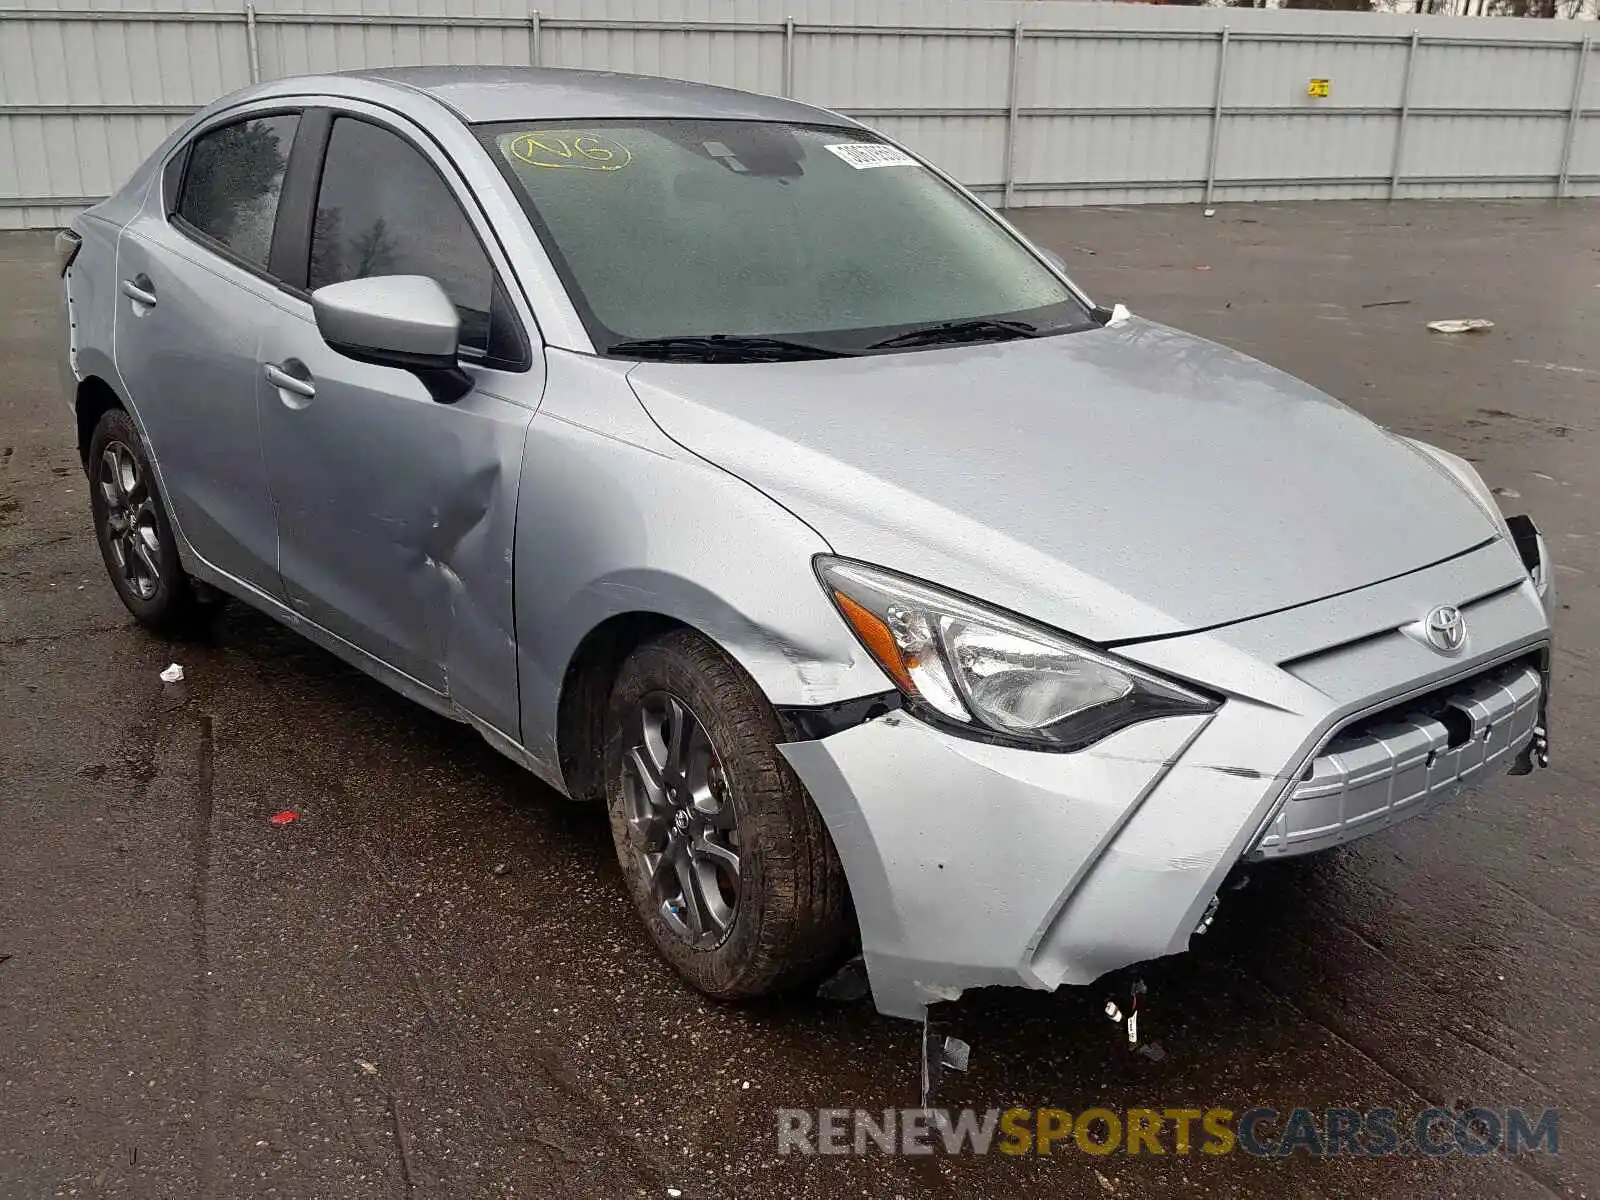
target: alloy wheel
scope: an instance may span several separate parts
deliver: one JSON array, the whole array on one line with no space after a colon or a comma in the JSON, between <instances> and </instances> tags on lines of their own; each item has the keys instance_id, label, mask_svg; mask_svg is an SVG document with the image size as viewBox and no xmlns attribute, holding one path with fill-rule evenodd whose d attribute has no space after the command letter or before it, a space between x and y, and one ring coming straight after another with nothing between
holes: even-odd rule
<instances>
[{"instance_id":1,"label":"alloy wheel","mask_svg":"<svg viewBox=\"0 0 1600 1200\"><path fill-rule=\"evenodd\" d=\"M97 470L96 482L105 504L104 536L126 587L139 599L146 601L155 598L161 584L159 531L154 499L137 457L125 443L112 440L105 445Z\"/></svg>"},{"instance_id":2,"label":"alloy wheel","mask_svg":"<svg viewBox=\"0 0 1600 1200\"><path fill-rule=\"evenodd\" d=\"M624 772L628 825L639 870L665 923L680 939L697 948L713 948L726 938L736 919L741 886L740 849L735 810L722 761L703 724L681 699L663 690L645 694L631 715L625 734Z\"/></svg>"}]
</instances>

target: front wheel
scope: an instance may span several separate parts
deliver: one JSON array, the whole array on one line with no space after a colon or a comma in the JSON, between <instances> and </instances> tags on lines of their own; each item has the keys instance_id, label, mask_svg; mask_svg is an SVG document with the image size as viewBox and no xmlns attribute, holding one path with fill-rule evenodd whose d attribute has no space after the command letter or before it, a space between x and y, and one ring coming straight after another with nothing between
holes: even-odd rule
<instances>
[{"instance_id":1,"label":"front wheel","mask_svg":"<svg viewBox=\"0 0 1600 1200\"><path fill-rule=\"evenodd\" d=\"M659 952L691 986L716 999L744 999L775 993L815 978L839 956L850 935L850 915L842 867L820 816L776 747L784 736L775 714L750 678L720 648L692 631L682 629L645 644L628 659L615 682L608 709L605 751L606 788L614 840L626 887Z\"/></svg>"}]
</instances>

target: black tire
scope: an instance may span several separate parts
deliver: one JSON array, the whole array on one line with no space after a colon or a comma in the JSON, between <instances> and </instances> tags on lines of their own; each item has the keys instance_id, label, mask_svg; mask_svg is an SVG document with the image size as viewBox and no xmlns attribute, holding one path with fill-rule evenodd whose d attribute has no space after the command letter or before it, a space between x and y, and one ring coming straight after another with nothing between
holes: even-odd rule
<instances>
[{"instance_id":1,"label":"black tire","mask_svg":"<svg viewBox=\"0 0 1600 1200\"><path fill-rule=\"evenodd\" d=\"M715 999L736 1000L775 994L815 979L839 958L851 938L853 922L843 870L819 813L775 745L786 739L775 713L747 674L717 646L693 631L680 629L642 646L624 663L612 691L607 714L604 765L613 836L626 887L660 954L697 990ZM676 698L707 733L717 816L705 817L693 802L685 807L698 820L721 823L723 830L702 828L706 838L725 837L739 857L737 898L724 929L710 931L697 941L686 935L684 915L688 884L670 883L678 889L677 907L650 885L651 841L633 823L644 793L636 769L624 765L641 732L640 719L665 697ZM726 901L726 874L715 877ZM679 845L700 835L692 832L681 835Z\"/></svg>"},{"instance_id":2,"label":"black tire","mask_svg":"<svg viewBox=\"0 0 1600 1200\"><path fill-rule=\"evenodd\" d=\"M87 461L90 501L96 536L108 574L122 602L139 622L152 631L169 635L193 630L207 620L215 606L201 603L192 580L182 567L171 525L154 480L154 474L132 419L121 409L110 409L100 419L92 437ZM114 469L113 458L122 462L123 471ZM136 564L130 572L123 564L130 560Z\"/></svg>"}]
</instances>

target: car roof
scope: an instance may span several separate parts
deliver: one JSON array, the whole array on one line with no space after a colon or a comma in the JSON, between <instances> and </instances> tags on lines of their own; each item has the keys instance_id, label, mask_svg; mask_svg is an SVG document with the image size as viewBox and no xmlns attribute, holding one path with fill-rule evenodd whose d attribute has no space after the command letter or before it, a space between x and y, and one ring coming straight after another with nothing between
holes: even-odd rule
<instances>
[{"instance_id":1,"label":"car roof","mask_svg":"<svg viewBox=\"0 0 1600 1200\"><path fill-rule=\"evenodd\" d=\"M449 107L468 123L507 121L622 118L685 118L815 122L823 116L838 124L846 119L797 101L709 85L649 76L555 68L496 66L418 66L361 70L348 75L423 92Z\"/></svg>"}]
</instances>

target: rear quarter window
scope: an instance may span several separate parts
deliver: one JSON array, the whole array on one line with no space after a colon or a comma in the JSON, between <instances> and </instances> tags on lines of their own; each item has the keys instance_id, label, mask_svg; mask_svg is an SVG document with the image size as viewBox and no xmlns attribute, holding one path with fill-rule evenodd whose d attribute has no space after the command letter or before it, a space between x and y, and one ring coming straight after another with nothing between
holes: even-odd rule
<instances>
[{"instance_id":1,"label":"rear quarter window","mask_svg":"<svg viewBox=\"0 0 1600 1200\"><path fill-rule=\"evenodd\" d=\"M294 114L279 114L227 124L203 133L190 145L176 214L182 221L244 262L264 271L267 267L284 175L298 120Z\"/></svg>"}]
</instances>

